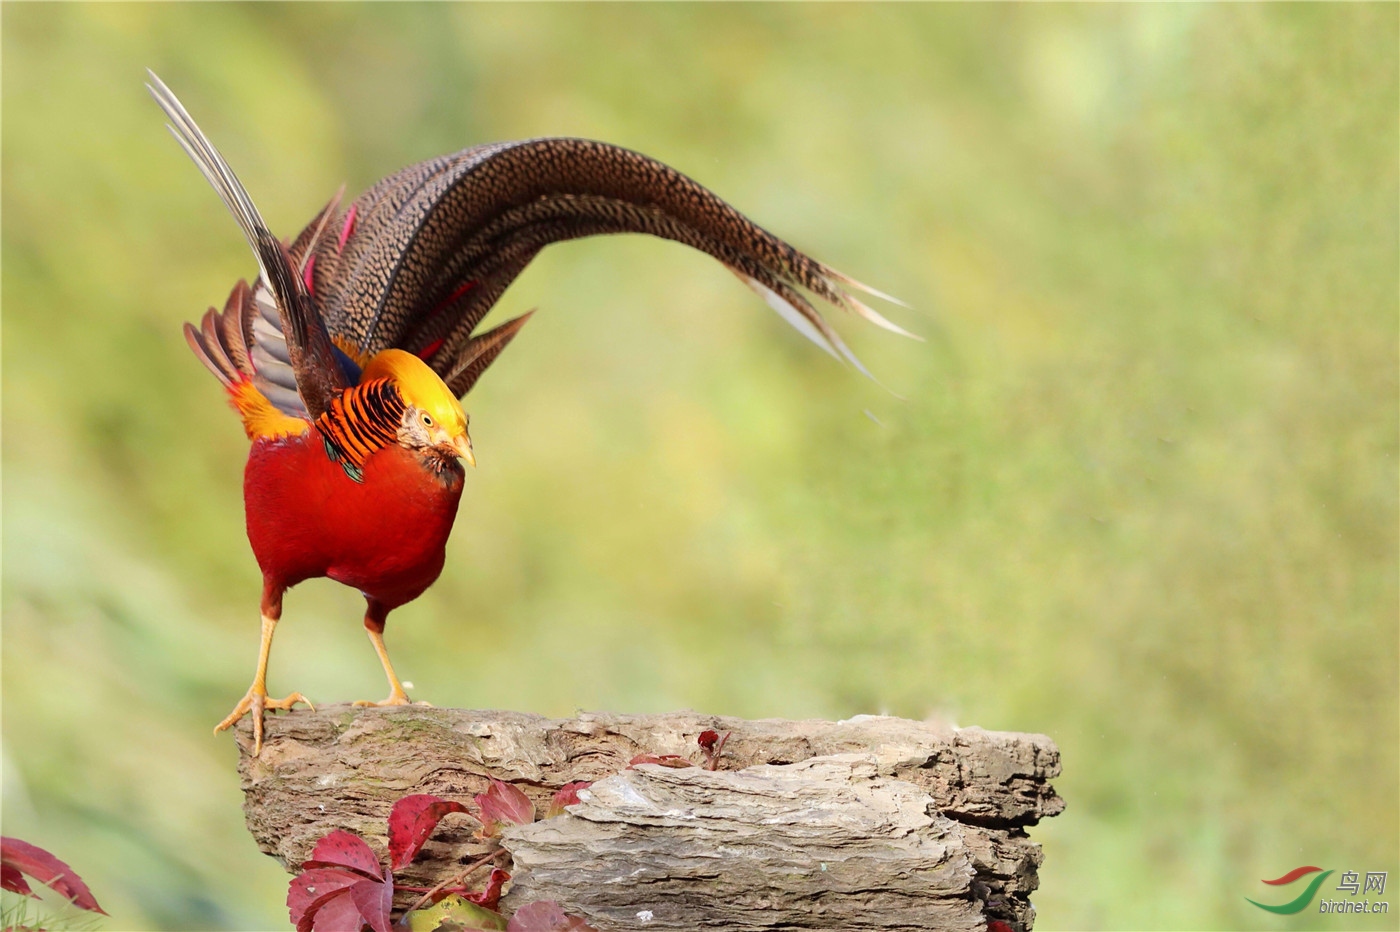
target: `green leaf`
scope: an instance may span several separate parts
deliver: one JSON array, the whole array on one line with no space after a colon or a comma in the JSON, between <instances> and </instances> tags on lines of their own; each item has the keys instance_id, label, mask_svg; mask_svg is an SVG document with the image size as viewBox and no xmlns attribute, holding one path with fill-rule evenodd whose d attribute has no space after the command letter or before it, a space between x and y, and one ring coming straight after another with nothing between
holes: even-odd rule
<instances>
[{"instance_id":1,"label":"green leaf","mask_svg":"<svg viewBox=\"0 0 1400 932\"><path fill-rule=\"evenodd\" d=\"M410 932L454 932L458 930L486 930L490 932L503 932L507 926L507 920L498 913L472 903L457 895L449 895L433 906L406 913L404 920Z\"/></svg>"}]
</instances>

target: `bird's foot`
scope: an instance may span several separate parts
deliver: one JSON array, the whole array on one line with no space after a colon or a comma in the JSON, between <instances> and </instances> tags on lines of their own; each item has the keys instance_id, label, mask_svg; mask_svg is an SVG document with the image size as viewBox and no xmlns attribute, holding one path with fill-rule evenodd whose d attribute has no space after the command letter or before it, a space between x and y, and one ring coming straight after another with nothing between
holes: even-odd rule
<instances>
[{"instance_id":1,"label":"bird's foot","mask_svg":"<svg viewBox=\"0 0 1400 932\"><path fill-rule=\"evenodd\" d=\"M215 727L214 732L218 733L231 727L245 715L253 713L254 748L252 756L256 757L260 754L263 744L264 730L263 713L267 710L291 710L298 701L315 711L314 705L301 693L293 693L282 699L270 699L264 689L251 687L228 716Z\"/></svg>"},{"instance_id":2,"label":"bird's foot","mask_svg":"<svg viewBox=\"0 0 1400 932\"><path fill-rule=\"evenodd\" d=\"M430 703L423 701L413 702L402 689L394 689L386 699L378 701L360 700L353 702L354 707L388 707L413 705L423 707L431 707Z\"/></svg>"}]
</instances>

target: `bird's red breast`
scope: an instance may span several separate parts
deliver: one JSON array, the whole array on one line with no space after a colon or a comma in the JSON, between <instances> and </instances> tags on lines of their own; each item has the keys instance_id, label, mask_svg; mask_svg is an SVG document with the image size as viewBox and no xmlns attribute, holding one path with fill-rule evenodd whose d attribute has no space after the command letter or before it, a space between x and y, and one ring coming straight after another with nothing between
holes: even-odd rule
<instances>
[{"instance_id":1,"label":"bird's red breast","mask_svg":"<svg viewBox=\"0 0 1400 932\"><path fill-rule=\"evenodd\" d=\"M392 607L416 598L439 576L463 486L463 469L456 460L444 461L390 443L365 460L362 481L351 480L342 466L329 458L320 432L314 427L298 436L255 439L246 465L244 486L248 536L263 573L271 581L288 587L309 578L328 576Z\"/></svg>"}]
</instances>

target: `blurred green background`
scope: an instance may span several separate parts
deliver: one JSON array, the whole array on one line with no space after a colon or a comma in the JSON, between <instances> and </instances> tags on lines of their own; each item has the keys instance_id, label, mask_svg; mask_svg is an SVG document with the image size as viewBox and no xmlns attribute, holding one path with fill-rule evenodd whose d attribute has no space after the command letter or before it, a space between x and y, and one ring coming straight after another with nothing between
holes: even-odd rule
<instances>
[{"instance_id":1,"label":"blurred green background","mask_svg":"<svg viewBox=\"0 0 1400 932\"><path fill-rule=\"evenodd\" d=\"M246 689L256 652L259 578L241 527L242 431L178 331L255 268L233 222L166 132L142 85L149 65L176 90L239 172L276 232L293 235L344 181L352 194L400 166L480 142L560 133L607 139L669 161L811 254L912 303L890 315L930 338L925 345L836 321L901 402L813 349L708 257L640 236L553 246L507 292L493 320L537 306L542 311L467 401L481 467L471 474L441 583L391 619L387 638L400 672L433 704L537 711L698 709L755 718L890 713L1052 735L1064 752L1066 813L1032 831L1044 846L1040 929L1395 928L1395 918L1263 914L1243 899L1284 900L1259 882L1301 864L1400 875L1397 595L1397 6L1391 5L978 6L4 5L3 14L3 830L54 850L86 877L118 929L283 928L286 875L244 832L231 738L208 733ZM272 659L270 689L334 702L384 694L355 593L319 580L291 593Z\"/></svg>"}]
</instances>

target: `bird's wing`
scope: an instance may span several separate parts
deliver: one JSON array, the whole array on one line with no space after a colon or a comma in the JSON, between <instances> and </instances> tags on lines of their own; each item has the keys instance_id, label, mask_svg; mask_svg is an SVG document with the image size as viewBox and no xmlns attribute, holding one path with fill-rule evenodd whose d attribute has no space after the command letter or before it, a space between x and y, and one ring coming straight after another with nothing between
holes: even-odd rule
<instances>
[{"instance_id":1,"label":"bird's wing","mask_svg":"<svg viewBox=\"0 0 1400 932\"><path fill-rule=\"evenodd\" d=\"M262 276L243 298L235 316L245 338L244 347L257 388L285 414L317 417L329 408L331 399L350 383L322 319L303 280L303 266L269 230L243 186L176 97L154 73L149 72L149 91L168 117L173 135L212 185L239 224L256 257ZM314 222L309 236L305 233L297 242L306 250L319 233ZM321 214L321 230L332 210L330 206Z\"/></svg>"},{"instance_id":2,"label":"bird's wing","mask_svg":"<svg viewBox=\"0 0 1400 932\"><path fill-rule=\"evenodd\" d=\"M384 179L324 224L328 232L311 238L308 283L337 343L363 357L388 347L401 347L424 357L456 393L463 395L524 323L523 317L476 337L472 331L537 252L550 243L602 233L646 233L684 243L714 256L756 291L793 326L833 356L866 370L802 291L893 331L912 336L851 295L851 289L894 300L820 263L760 227L704 187L663 163L623 148L584 139L548 138L481 146L411 166Z\"/></svg>"},{"instance_id":3,"label":"bird's wing","mask_svg":"<svg viewBox=\"0 0 1400 932\"><path fill-rule=\"evenodd\" d=\"M249 438L278 437L304 433L311 425L294 387L289 389L269 380L264 372L258 370L253 360L264 351L255 343L250 351L252 321L259 313L252 291L244 281L239 281L231 293L222 312L209 308L198 326L186 322L184 330L189 345L199 359L223 384L233 405L240 415Z\"/></svg>"}]
</instances>

